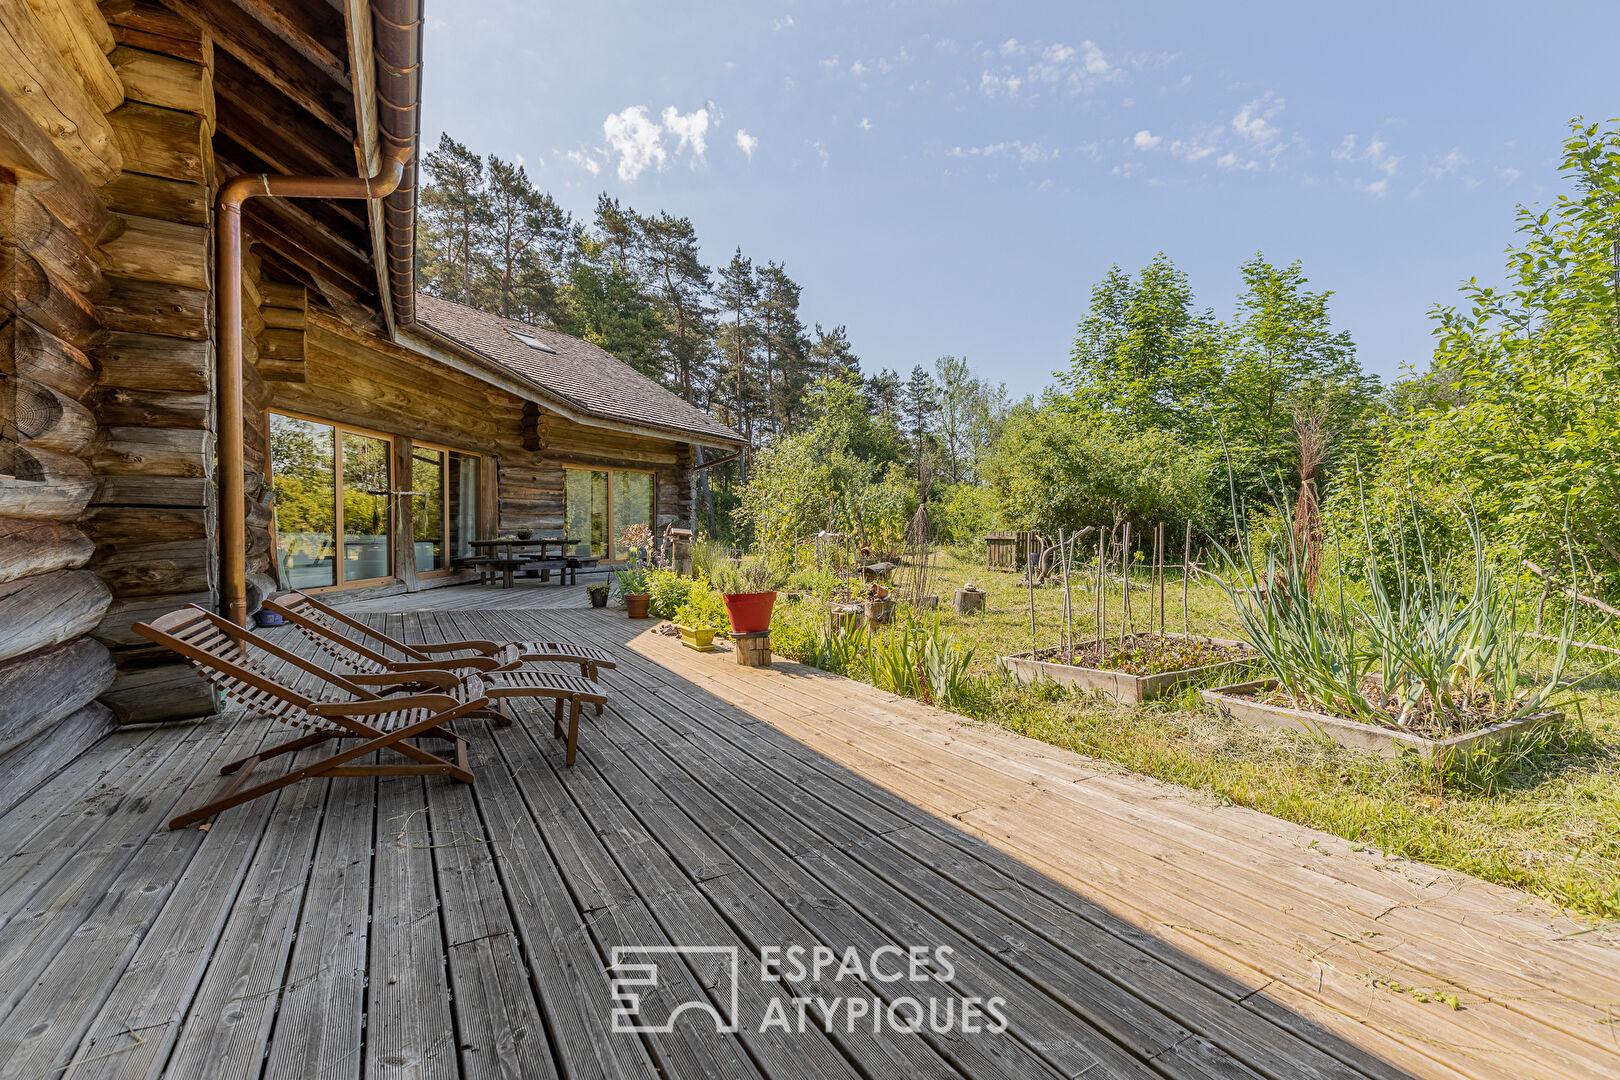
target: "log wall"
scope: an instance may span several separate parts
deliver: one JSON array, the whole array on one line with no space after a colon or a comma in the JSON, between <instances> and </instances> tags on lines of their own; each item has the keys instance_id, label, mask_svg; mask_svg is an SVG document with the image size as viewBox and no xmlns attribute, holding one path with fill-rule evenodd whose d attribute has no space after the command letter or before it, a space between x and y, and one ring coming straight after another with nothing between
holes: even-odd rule
<instances>
[{"instance_id":1,"label":"log wall","mask_svg":"<svg viewBox=\"0 0 1620 1080\"><path fill-rule=\"evenodd\" d=\"M107 26L89 4L46 7L0 1L0 812L109 729L109 713L92 704L114 679L110 650L90 636L114 601L110 589L90 567L95 543L80 522L97 491L93 465L101 435L94 411L95 298L102 283L98 247L114 230L96 187L120 172L122 160L106 114L124 98L121 82L107 54L114 48Z\"/></svg>"},{"instance_id":2,"label":"log wall","mask_svg":"<svg viewBox=\"0 0 1620 1080\"><path fill-rule=\"evenodd\" d=\"M214 361L210 300L213 109L210 42L190 21L152 2L103 4L116 45L107 56L123 85L122 101L107 116L122 166L101 190L112 224L100 248L102 283L95 299L102 332L92 353L101 374L91 400L103 433L90 465L101 483L83 522L97 549L90 565L115 598L94 633L112 652L118 676L102 699L123 722L176 720L209 713L214 703L206 684L167 651L133 635L130 624L187 604L216 602Z\"/></svg>"}]
</instances>

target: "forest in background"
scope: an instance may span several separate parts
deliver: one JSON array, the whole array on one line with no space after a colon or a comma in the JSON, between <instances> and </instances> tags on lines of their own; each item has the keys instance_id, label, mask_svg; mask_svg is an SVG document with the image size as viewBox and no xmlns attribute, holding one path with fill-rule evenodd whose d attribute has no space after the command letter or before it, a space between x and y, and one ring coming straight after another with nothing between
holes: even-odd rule
<instances>
[{"instance_id":1,"label":"forest in background","mask_svg":"<svg viewBox=\"0 0 1620 1080\"><path fill-rule=\"evenodd\" d=\"M1115 265L1093 288L1067 363L1045 394L1014 402L957 356L866 371L842 324L804 321L798 285L782 263L735 253L724 267L703 266L692 222L664 211L643 214L602 194L590 221L575 220L529 181L521 166L472 153L446 135L428 159L417 257L424 290L509 317L544 323L594 342L745 434L750 450L703 486L703 525L719 538L783 551L824 528L879 537L896 533L924 500L941 541L973 545L988 528L1060 529L1191 520L1204 538L1231 538L1241 517L1261 532L1286 534L1302 494L1322 508L1314 526L1340 546L1359 546L1373 534L1465 547L1475 517L1508 564L1530 561L1580 588L1611 596L1620 585L1620 249L1620 130L1574 121L1563 151L1568 190L1547 207L1521 207L1503 289L1465 282L1458 302L1434 306L1435 355L1387 388L1363 371L1348 333L1332 326L1329 291L1313 291L1300 263L1275 264L1258 253L1241 266L1243 288L1227 316L1198 304L1190 279L1162 252L1136 273Z\"/></svg>"}]
</instances>

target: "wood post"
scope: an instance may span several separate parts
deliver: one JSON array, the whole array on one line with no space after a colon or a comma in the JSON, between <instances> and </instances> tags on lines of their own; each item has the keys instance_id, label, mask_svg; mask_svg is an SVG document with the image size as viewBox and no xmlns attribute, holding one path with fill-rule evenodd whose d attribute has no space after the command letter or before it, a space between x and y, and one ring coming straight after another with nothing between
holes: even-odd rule
<instances>
[{"instance_id":1,"label":"wood post","mask_svg":"<svg viewBox=\"0 0 1620 1080\"><path fill-rule=\"evenodd\" d=\"M731 635L734 641L736 661L738 665L752 667L770 667L772 660L771 644L769 631L748 633L735 633Z\"/></svg>"}]
</instances>

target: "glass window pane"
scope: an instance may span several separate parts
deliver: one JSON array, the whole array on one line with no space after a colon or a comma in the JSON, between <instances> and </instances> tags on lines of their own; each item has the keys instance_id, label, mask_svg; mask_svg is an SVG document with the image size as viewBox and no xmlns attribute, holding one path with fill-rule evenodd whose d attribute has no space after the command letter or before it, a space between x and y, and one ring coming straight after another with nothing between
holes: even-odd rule
<instances>
[{"instance_id":1,"label":"glass window pane","mask_svg":"<svg viewBox=\"0 0 1620 1080\"><path fill-rule=\"evenodd\" d=\"M334 534L336 499L334 429L328 425L272 414L270 418L271 469L275 501L277 553L283 581L293 590L336 585Z\"/></svg>"},{"instance_id":2,"label":"glass window pane","mask_svg":"<svg viewBox=\"0 0 1620 1080\"><path fill-rule=\"evenodd\" d=\"M627 526L638 523L646 525L650 532L653 522L652 505L653 477L649 473L615 471L613 475L613 511L614 517L613 538L616 549L618 545L618 538ZM632 552L619 549L614 557L620 559L628 558Z\"/></svg>"},{"instance_id":3,"label":"glass window pane","mask_svg":"<svg viewBox=\"0 0 1620 1080\"><path fill-rule=\"evenodd\" d=\"M445 456L443 451L415 446L412 451L412 475L413 540L415 564L418 573L446 569L444 503L444 478Z\"/></svg>"},{"instance_id":4,"label":"glass window pane","mask_svg":"<svg viewBox=\"0 0 1620 1080\"><path fill-rule=\"evenodd\" d=\"M389 556L391 525L389 520L390 444L387 440L348 432L342 432L343 467L343 580L349 582L390 576Z\"/></svg>"},{"instance_id":5,"label":"glass window pane","mask_svg":"<svg viewBox=\"0 0 1620 1080\"><path fill-rule=\"evenodd\" d=\"M450 463L449 482L450 486L449 503L451 514L449 537L450 548L453 558L469 558L475 553L469 541L478 539L479 477L479 457L452 451L449 456Z\"/></svg>"},{"instance_id":6,"label":"glass window pane","mask_svg":"<svg viewBox=\"0 0 1620 1080\"><path fill-rule=\"evenodd\" d=\"M578 469L566 469L565 474L565 500L564 515L565 537L578 542L572 552L577 554L587 549L591 556L606 558L609 554L608 491L608 472Z\"/></svg>"}]
</instances>

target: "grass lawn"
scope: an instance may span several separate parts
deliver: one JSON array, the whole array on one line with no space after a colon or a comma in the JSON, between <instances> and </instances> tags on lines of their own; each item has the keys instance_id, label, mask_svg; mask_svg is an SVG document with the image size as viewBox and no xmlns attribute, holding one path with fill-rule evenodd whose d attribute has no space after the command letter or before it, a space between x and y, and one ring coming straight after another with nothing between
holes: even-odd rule
<instances>
[{"instance_id":1,"label":"grass lawn","mask_svg":"<svg viewBox=\"0 0 1620 1080\"><path fill-rule=\"evenodd\" d=\"M1131 708L1046 688L1015 688L999 675L995 657L1031 648L1029 593L1017 575L942 553L930 591L941 594L941 626L975 650L973 670L984 677L963 709L968 715L1133 771L1196 789L1396 855L1424 861L1529 891L1592 921L1620 921L1620 678L1611 673L1590 685L1577 718L1487 786L1440 782L1432 771L1288 734L1256 731L1224 720L1200 702L1193 687L1174 698ZM1208 582L1189 589L1189 627L1200 635L1239 637L1231 603L1218 586ZM1063 596L1060 582L1034 591L1039 645L1057 645ZM950 595L966 581L989 592L983 615L960 616L950 609ZM1093 596L1074 582L1075 638L1090 636ZM1166 589L1166 629L1182 629L1181 585L1173 581ZM1133 592L1132 606L1138 629L1145 629L1147 589ZM1109 597L1110 622L1117 628L1118 583Z\"/></svg>"}]
</instances>

